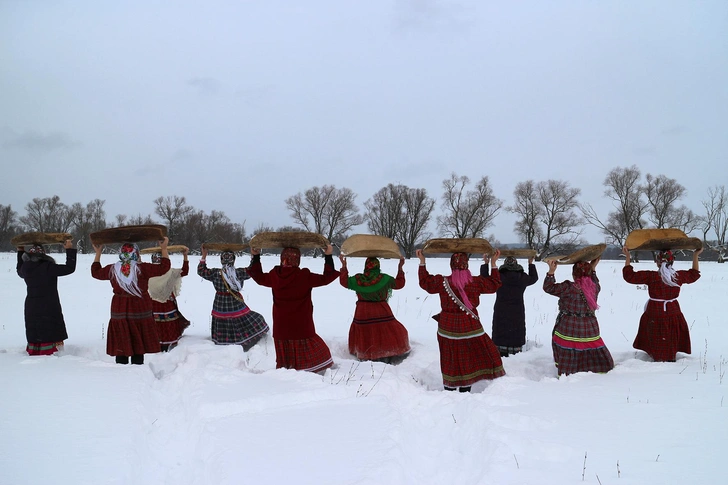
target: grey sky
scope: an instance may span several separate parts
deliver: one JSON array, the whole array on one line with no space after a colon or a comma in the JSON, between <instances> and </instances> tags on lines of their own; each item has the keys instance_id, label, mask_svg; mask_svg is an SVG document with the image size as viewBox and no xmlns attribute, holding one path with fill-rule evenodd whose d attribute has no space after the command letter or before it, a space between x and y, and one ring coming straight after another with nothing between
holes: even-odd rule
<instances>
[{"instance_id":1,"label":"grey sky","mask_svg":"<svg viewBox=\"0 0 728 485\"><path fill-rule=\"evenodd\" d=\"M359 206L387 182L425 188L439 200L442 182L452 171L475 180L488 174L498 196L510 204L517 181L563 179L583 190L581 199L608 213L601 183L609 169L637 164L643 172L675 177L689 190L685 204L698 213L709 186L728 184L728 1L523 1L519 2L410 0L354 1L42 1L0 0L0 163L0 204L11 204L19 214L32 198L59 195L66 204L104 198L109 221L118 213L150 215L157 196L182 195L199 210L221 210L251 231L261 222L275 227L291 223L283 199L312 186L330 184L355 190ZM503 242L515 242L512 217L503 213L490 230Z\"/></svg>"}]
</instances>

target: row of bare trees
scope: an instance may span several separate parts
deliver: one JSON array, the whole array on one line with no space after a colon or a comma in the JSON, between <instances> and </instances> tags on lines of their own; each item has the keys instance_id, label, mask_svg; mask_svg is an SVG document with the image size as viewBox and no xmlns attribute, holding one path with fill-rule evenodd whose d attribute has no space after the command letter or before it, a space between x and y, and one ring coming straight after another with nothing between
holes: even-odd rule
<instances>
[{"instance_id":1,"label":"row of bare trees","mask_svg":"<svg viewBox=\"0 0 728 485\"><path fill-rule=\"evenodd\" d=\"M436 201L425 189L391 184L383 187L363 203L364 211L360 213L355 194L350 188L338 188L332 185L313 187L289 197L284 201L294 225L274 229L262 223L251 233L274 230L304 230L322 234L338 245L359 226L365 223L369 232L390 237L400 245L407 257L413 256L416 247L433 235L430 228L434 222L437 236L458 237L484 237L502 209L516 216L514 231L523 245L537 251L538 259L585 244L582 233L586 223L596 227L603 233L607 242L621 246L632 229L678 227L689 233L699 229L707 246L718 252L720 261L725 258L728 227L728 199L724 186L712 187L702 202L704 213L697 214L679 202L686 196L686 189L674 179L662 175L642 174L637 166L613 168L604 179L604 196L612 202L613 209L606 214L599 214L591 204L580 203L581 190L562 180L522 181L514 188L512 205L507 206L497 197L487 175L472 184L469 177L454 173L442 182L438 215L434 216ZM7 251L10 237L20 231L71 232L84 248L89 248L88 234L113 225L154 223L154 217L117 215L112 223L107 222L103 200L96 199L84 205L77 203L68 206L54 196L49 198L35 198L25 206L26 215L19 217L10 206L0 205L0 244ZM245 223L234 223L221 211L214 210L208 214L187 204L185 197L174 195L156 198L153 202L157 222L167 225L169 237L174 243L197 247L204 241L244 242L247 238Z\"/></svg>"}]
</instances>

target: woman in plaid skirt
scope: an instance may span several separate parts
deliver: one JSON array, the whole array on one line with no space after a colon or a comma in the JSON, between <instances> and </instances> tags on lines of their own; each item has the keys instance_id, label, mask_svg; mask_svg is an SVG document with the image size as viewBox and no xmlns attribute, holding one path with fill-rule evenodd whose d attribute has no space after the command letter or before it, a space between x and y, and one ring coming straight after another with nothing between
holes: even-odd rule
<instances>
[{"instance_id":1,"label":"woman in plaid skirt","mask_svg":"<svg viewBox=\"0 0 728 485\"><path fill-rule=\"evenodd\" d=\"M404 258L400 258L396 279L381 272L379 259L372 257L366 258L363 272L349 277L345 256L340 255L341 267L339 280L343 287L356 292L358 298L348 340L349 352L360 360L375 360L393 364L401 362L410 351L407 329L395 318L388 303L392 290L401 289L406 284L403 270Z\"/></svg>"},{"instance_id":2,"label":"woman in plaid skirt","mask_svg":"<svg viewBox=\"0 0 728 485\"><path fill-rule=\"evenodd\" d=\"M693 253L692 269L676 271L673 268L674 257L671 251L659 251L656 260L658 271L635 271L631 265L629 250L624 246L625 264L623 271L624 280L632 284L647 284L649 297L639 323L639 330L632 347L646 352L656 361L675 362L677 352L691 354L691 345L688 325L677 300L682 285L693 283L700 278L698 258L703 249L698 250Z\"/></svg>"},{"instance_id":3,"label":"woman in plaid skirt","mask_svg":"<svg viewBox=\"0 0 728 485\"><path fill-rule=\"evenodd\" d=\"M126 243L121 246L118 262L102 267L100 261L103 245L93 245L96 254L91 269L92 277L99 280L109 280L113 289L113 295L111 303L111 313L107 335L107 354L115 357L117 364L128 364L131 356L131 364L144 364L144 353L156 353L161 351L159 336L157 332L152 309L152 301L148 291L149 278L162 275L170 269L170 262L167 251L168 237L160 242L162 257L160 264L143 263L136 244Z\"/></svg>"},{"instance_id":4,"label":"woman in plaid skirt","mask_svg":"<svg viewBox=\"0 0 728 485\"><path fill-rule=\"evenodd\" d=\"M296 248L284 248L281 254L281 264L267 273L262 272L259 248L251 248L252 260L248 271L253 280L260 285L271 288L273 295L273 335L276 353L276 368L287 368L321 373L333 365L330 350L320 336L316 334L313 317L312 288L328 285L339 276L339 272L335 270L332 255L332 246L328 245L325 252L324 265L324 274L313 273L307 268L300 268L300 250Z\"/></svg>"},{"instance_id":5,"label":"woman in plaid skirt","mask_svg":"<svg viewBox=\"0 0 728 485\"><path fill-rule=\"evenodd\" d=\"M417 250L416 254L420 262L418 273L420 286L429 294L439 294L442 312L432 318L439 322L437 336L440 352L440 362L444 388L452 391L457 389L461 392L469 392L475 382L486 379L492 379L505 375L499 351L484 330L477 312L481 294L494 293L501 285L500 275L497 269L497 261L501 251L496 250L491 258L492 276L481 275L473 277L468 268L468 255L464 253L453 253L450 264L453 273L449 276L431 275L426 269L424 252ZM487 256L483 257L487 265Z\"/></svg>"},{"instance_id":6,"label":"woman in plaid skirt","mask_svg":"<svg viewBox=\"0 0 728 485\"><path fill-rule=\"evenodd\" d=\"M244 351L248 351L252 347L267 334L269 328L262 315L251 310L246 304L241 293L243 281L250 278L247 268L234 268L235 254L231 251L223 251L219 257L223 268L208 268L206 264L207 250L203 245L201 252L201 258L197 270L198 275L212 283L216 291L211 314L211 336L214 343L222 345L242 345Z\"/></svg>"},{"instance_id":7,"label":"woman in plaid skirt","mask_svg":"<svg viewBox=\"0 0 728 485\"><path fill-rule=\"evenodd\" d=\"M599 325L594 312L598 308L597 299L600 289L595 269L601 258L597 258L590 262L582 261L574 264L572 270L573 282L567 280L561 283L556 283L554 273L558 264L553 260L547 261L549 268L544 281L543 288L545 292L558 297L559 310L552 336L552 351L559 375L566 375L579 372L589 372L606 373L614 367L613 359L600 335Z\"/></svg>"},{"instance_id":8,"label":"woman in plaid skirt","mask_svg":"<svg viewBox=\"0 0 728 485\"><path fill-rule=\"evenodd\" d=\"M149 291L152 298L153 313L156 324L162 351L167 352L177 345L185 329L191 324L179 310L176 298L179 294L181 286L181 279L189 274L188 247L183 248L183 264L181 269L172 268L162 276L151 278L149 284ZM161 253L153 253L151 257L153 264L160 264L162 258Z\"/></svg>"}]
</instances>

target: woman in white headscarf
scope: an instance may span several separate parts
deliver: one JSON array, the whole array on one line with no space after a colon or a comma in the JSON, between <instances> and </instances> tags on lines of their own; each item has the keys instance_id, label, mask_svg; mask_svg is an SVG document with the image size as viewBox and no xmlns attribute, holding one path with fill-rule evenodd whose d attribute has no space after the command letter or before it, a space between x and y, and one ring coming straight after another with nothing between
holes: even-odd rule
<instances>
[{"instance_id":1,"label":"woman in white headscarf","mask_svg":"<svg viewBox=\"0 0 728 485\"><path fill-rule=\"evenodd\" d=\"M142 263L137 244L126 243L121 246L118 262L101 267L100 261L103 245L93 245L96 255L90 271L95 279L110 281L113 289L113 297L111 303L111 312L107 335L107 355L114 356L118 364L128 364L131 357L131 364L144 364L144 353L158 353L161 349L152 310L152 301L148 291L148 279L165 274L170 268L170 262L167 251L168 237L160 242L162 258L160 264Z\"/></svg>"},{"instance_id":2,"label":"woman in white headscarf","mask_svg":"<svg viewBox=\"0 0 728 485\"><path fill-rule=\"evenodd\" d=\"M688 325L677 300L682 285L693 283L700 278L698 258L703 249L694 251L692 269L676 271L673 267L674 257L671 251L660 251L656 256L657 271L633 271L629 251L626 246L622 249L625 256L625 266L623 270L623 277L626 282L633 284L646 284L650 296L640 320L638 333L633 344L634 348L645 351L656 361L675 362L677 352L691 354L691 343Z\"/></svg>"},{"instance_id":3,"label":"woman in white headscarf","mask_svg":"<svg viewBox=\"0 0 728 485\"><path fill-rule=\"evenodd\" d=\"M246 268L234 268L235 254L231 251L223 251L219 257L223 268L208 268L206 264L207 250L203 245L201 252L201 258L197 270L198 275L212 283L216 291L211 314L211 336L214 343L225 345L241 345L246 352L268 333L269 328L262 315L251 310L245 302L241 293L243 286L243 281L250 278Z\"/></svg>"}]
</instances>

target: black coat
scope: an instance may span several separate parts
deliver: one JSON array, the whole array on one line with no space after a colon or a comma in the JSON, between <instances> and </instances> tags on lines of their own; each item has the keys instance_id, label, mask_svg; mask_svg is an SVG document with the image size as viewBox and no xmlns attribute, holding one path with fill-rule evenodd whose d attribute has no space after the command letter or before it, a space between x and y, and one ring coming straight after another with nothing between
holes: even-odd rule
<instances>
[{"instance_id":1,"label":"black coat","mask_svg":"<svg viewBox=\"0 0 728 485\"><path fill-rule=\"evenodd\" d=\"M538 281L538 274L534 264L529 264L528 274L522 271L500 271L502 286L497 290L493 316L492 331L492 339L495 345L505 347L522 347L526 341L525 308L523 298L526 287L532 285ZM488 272L487 265L484 265L486 274Z\"/></svg>"},{"instance_id":2,"label":"black coat","mask_svg":"<svg viewBox=\"0 0 728 485\"><path fill-rule=\"evenodd\" d=\"M68 338L57 288L57 280L59 276L69 275L75 271L76 263L76 249L66 249L66 265L56 264L51 258L35 256L31 258L22 251L18 251L17 274L26 281L27 291L24 313L27 339L28 343L42 343L59 342Z\"/></svg>"}]
</instances>

